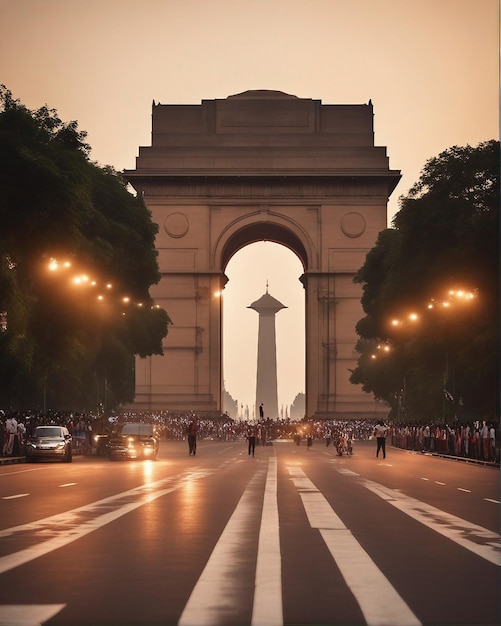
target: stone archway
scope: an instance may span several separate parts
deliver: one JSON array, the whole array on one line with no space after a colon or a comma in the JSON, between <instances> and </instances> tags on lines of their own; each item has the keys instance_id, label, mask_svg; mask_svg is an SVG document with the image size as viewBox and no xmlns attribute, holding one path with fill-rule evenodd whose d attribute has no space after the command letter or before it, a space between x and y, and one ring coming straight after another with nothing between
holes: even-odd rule
<instances>
[{"instance_id":1,"label":"stone archway","mask_svg":"<svg viewBox=\"0 0 501 626\"><path fill-rule=\"evenodd\" d=\"M126 178L143 197L160 229L156 241L162 281L151 291L156 303L165 308L173 321L164 345L164 355L136 361L136 408L219 413L222 406L222 346L221 301L213 295L226 285L225 269L232 255L251 242L269 240L289 247L302 261L306 309L306 412L308 416L341 418L375 415L374 399L349 383L349 373L357 362L355 324L362 316L360 287L353 283L353 277L386 224L386 204L401 175L390 168L385 148L373 146L373 105L323 105L320 101L300 98L275 91L250 91L220 100L202 101L201 105L153 105L151 147L140 148L135 170L126 171Z\"/></svg>"}]
</instances>

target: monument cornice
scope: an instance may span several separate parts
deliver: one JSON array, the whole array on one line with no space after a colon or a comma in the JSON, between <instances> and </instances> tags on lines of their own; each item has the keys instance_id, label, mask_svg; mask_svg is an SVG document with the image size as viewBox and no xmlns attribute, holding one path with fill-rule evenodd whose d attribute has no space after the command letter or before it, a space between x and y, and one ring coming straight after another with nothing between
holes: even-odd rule
<instances>
[{"instance_id":1,"label":"monument cornice","mask_svg":"<svg viewBox=\"0 0 501 626\"><path fill-rule=\"evenodd\" d=\"M390 175L344 176L292 176L258 177L254 176L196 177L181 177L161 175L156 176L126 173L127 178L133 183L135 188L149 197L161 197L246 198L269 198L294 197L299 198L346 197L388 197L400 180L400 173L396 172L394 176Z\"/></svg>"}]
</instances>

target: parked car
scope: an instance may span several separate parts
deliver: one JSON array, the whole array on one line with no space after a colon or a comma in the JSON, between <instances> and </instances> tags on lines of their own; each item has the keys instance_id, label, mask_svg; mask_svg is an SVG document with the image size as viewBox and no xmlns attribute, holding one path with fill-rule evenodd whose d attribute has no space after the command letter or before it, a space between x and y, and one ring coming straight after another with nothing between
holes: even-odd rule
<instances>
[{"instance_id":1,"label":"parked car","mask_svg":"<svg viewBox=\"0 0 501 626\"><path fill-rule=\"evenodd\" d=\"M125 423L120 428L117 433L112 435L108 443L108 453L111 460L122 459L156 459L159 447L159 437L156 429L153 424L143 423Z\"/></svg>"},{"instance_id":2,"label":"parked car","mask_svg":"<svg viewBox=\"0 0 501 626\"><path fill-rule=\"evenodd\" d=\"M54 425L48 426L37 426L33 434L26 439L25 448L26 461L30 462L41 459L59 459L64 462L72 462L72 438L70 433L66 427Z\"/></svg>"}]
</instances>

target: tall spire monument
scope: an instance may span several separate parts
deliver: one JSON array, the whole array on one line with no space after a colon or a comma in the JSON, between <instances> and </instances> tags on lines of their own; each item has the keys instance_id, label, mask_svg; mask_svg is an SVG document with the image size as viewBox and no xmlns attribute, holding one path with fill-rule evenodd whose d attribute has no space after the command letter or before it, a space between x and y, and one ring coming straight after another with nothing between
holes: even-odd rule
<instances>
[{"instance_id":1,"label":"tall spire monument","mask_svg":"<svg viewBox=\"0 0 501 626\"><path fill-rule=\"evenodd\" d=\"M275 420L279 417L278 404L277 379L276 339L275 326L275 317L276 313L287 307L271 296L268 292L268 281L266 287L266 293L248 307L256 311L259 315L257 370L256 397L256 416L259 416L259 406L263 404L264 416Z\"/></svg>"}]
</instances>

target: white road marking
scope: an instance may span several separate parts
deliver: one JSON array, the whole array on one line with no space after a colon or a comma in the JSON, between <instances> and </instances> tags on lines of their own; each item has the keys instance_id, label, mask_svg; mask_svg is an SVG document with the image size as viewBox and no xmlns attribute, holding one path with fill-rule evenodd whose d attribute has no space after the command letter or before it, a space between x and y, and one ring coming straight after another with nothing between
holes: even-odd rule
<instances>
[{"instance_id":1,"label":"white road marking","mask_svg":"<svg viewBox=\"0 0 501 626\"><path fill-rule=\"evenodd\" d=\"M68 483L59 485L60 488L71 486L74 486L78 483L72 482L70 483Z\"/></svg>"},{"instance_id":2,"label":"white road marking","mask_svg":"<svg viewBox=\"0 0 501 626\"><path fill-rule=\"evenodd\" d=\"M445 486L445 483L440 481L433 481L437 484L440 485Z\"/></svg>"},{"instance_id":3,"label":"white road marking","mask_svg":"<svg viewBox=\"0 0 501 626\"><path fill-rule=\"evenodd\" d=\"M259 469L253 477L241 497L234 511L222 533L203 571L194 587L178 623L178 626L218 626L231 620L231 616L235 615L234 623L237 623L241 610L242 597L245 592L240 581L242 568L254 567L254 562L249 562L252 551L249 551L249 542L252 538L252 524L256 514L256 507L262 507L262 493L259 488L259 483L262 479L263 471Z\"/></svg>"},{"instance_id":4,"label":"white road marking","mask_svg":"<svg viewBox=\"0 0 501 626\"><path fill-rule=\"evenodd\" d=\"M501 502L497 500L488 498L484 498L485 501L491 502L496 504L500 504Z\"/></svg>"},{"instance_id":5,"label":"white road marking","mask_svg":"<svg viewBox=\"0 0 501 626\"><path fill-rule=\"evenodd\" d=\"M28 493L23 493L21 494L17 494L9 496L5 496L1 498L4 500L8 500L20 498L25 497L31 495Z\"/></svg>"},{"instance_id":6,"label":"white road marking","mask_svg":"<svg viewBox=\"0 0 501 626\"><path fill-rule=\"evenodd\" d=\"M6 476L11 476L11 475L23 473L40 471L49 468L49 466L43 466L42 464L42 466L35 468L26 469L14 471L6 472L1 472L0 474L0 478Z\"/></svg>"},{"instance_id":7,"label":"white road marking","mask_svg":"<svg viewBox=\"0 0 501 626\"><path fill-rule=\"evenodd\" d=\"M277 499L277 457L270 457L268 464L268 470L264 498L257 558L255 590L251 626L281 626L283 622L281 563L278 504Z\"/></svg>"},{"instance_id":8,"label":"white road marking","mask_svg":"<svg viewBox=\"0 0 501 626\"><path fill-rule=\"evenodd\" d=\"M346 475L358 476L359 474L351 470L341 468L337 470L340 473Z\"/></svg>"},{"instance_id":9,"label":"white road marking","mask_svg":"<svg viewBox=\"0 0 501 626\"><path fill-rule=\"evenodd\" d=\"M289 472L299 491L311 527L319 530L346 583L350 589L359 605L368 626L420 626L421 623L381 571L372 560L315 486L298 468L289 468ZM309 482L307 490L302 492L300 485L304 485Z\"/></svg>"},{"instance_id":10,"label":"white road marking","mask_svg":"<svg viewBox=\"0 0 501 626\"><path fill-rule=\"evenodd\" d=\"M459 487L458 486L457 490L468 493L471 493L471 490Z\"/></svg>"},{"instance_id":11,"label":"white road marking","mask_svg":"<svg viewBox=\"0 0 501 626\"><path fill-rule=\"evenodd\" d=\"M36 626L42 624L50 619L64 608L66 604L57 604L53 605L0 605L0 626Z\"/></svg>"},{"instance_id":12,"label":"white road marking","mask_svg":"<svg viewBox=\"0 0 501 626\"><path fill-rule=\"evenodd\" d=\"M497 566L501 566L501 535L443 511L416 499L366 479L362 479L361 483L368 489L399 510L428 527Z\"/></svg>"},{"instance_id":13,"label":"white road marking","mask_svg":"<svg viewBox=\"0 0 501 626\"><path fill-rule=\"evenodd\" d=\"M0 574L8 571L66 545L92 532L134 510L182 487L186 482L198 479L208 475L210 471L194 470L181 475L142 485L136 488L75 509L70 511L20 526L0 530L0 538L7 538L18 533L26 536L31 532L34 537L46 535L50 538L27 548L0 558Z\"/></svg>"}]
</instances>

